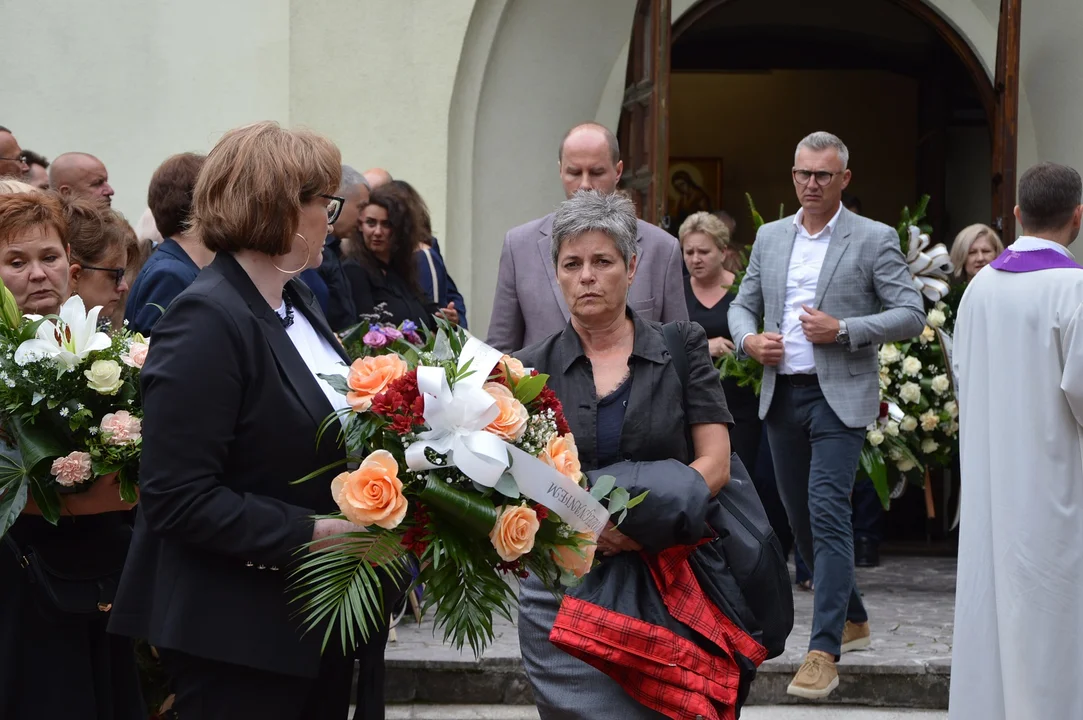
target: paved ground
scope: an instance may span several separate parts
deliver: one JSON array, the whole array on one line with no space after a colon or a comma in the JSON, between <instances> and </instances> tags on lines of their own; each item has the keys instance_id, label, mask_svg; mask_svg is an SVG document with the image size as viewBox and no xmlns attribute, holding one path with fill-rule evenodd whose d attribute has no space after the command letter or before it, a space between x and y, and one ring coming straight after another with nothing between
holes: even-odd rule
<instances>
[{"instance_id":1,"label":"paved ground","mask_svg":"<svg viewBox=\"0 0 1083 720\"><path fill-rule=\"evenodd\" d=\"M942 558L886 557L881 568L858 570L858 581L870 614L874 638L870 650L846 655L840 663L841 686L831 698L837 703L900 707L946 708L951 648L955 560ZM506 621L497 621L496 640L479 661L444 645L434 636L431 624L407 624L396 629L397 641L388 645L386 654L389 676L389 699L404 701L508 703L529 703L529 693L514 676L521 675L516 627ZM795 597L796 623L785 654L764 664L753 688L751 703L774 704L791 702L783 690L804 656L811 624L812 594L797 590ZM490 689L481 688L473 697L456 696L457 689L466 685L467 676L478 681L493 679ZM814 718L818 715L778 715L779 720ZM836 708L827 717L851 717ZM924 720L933 716L911 715L902 717ZM755 720L776 716L748 714ZM444 697L436 689L448 686Z\"/></svg>"},{"instance_id":2,"label":"paved ground","mask_svg":"<svg viewBox=\"0 0 1083 720\"><path fill-rule=\"evenodd\" d=\"M742 720L946 720L948 713L939 711L927 711L832 707L822 708L772 706L747 707L742 714ZM539 720L538 710L528 706L457 706L414 705L388 707L386 720Z\"/></svg>"}]
</instances>

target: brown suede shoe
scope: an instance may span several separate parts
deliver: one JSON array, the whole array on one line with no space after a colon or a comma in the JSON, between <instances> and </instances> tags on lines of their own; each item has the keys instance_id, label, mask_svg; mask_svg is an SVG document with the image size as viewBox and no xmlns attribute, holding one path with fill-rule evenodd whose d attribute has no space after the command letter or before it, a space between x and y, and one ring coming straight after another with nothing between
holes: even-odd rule
<instances>
[{"instance_id":1,"label":"brown suede shoe","mask_svg":"<svg viewBox=\"0 0 1083 720\"><path fill-rule=\"evenodd\" d=\"M871 633L869 623L855 623L847 620L845 624L841 642L841 655L853 651L867 649L871 644Z\"/></svg>"},{"instance_id":2,"label":"brown suede shoe","mask_svg":"<svg viewBox=\"0 0 1083 720\"><path fill-rule=\"evenodd\" d=\"M807 655L805 660L787 689L788 694L805 699L816 700L826 698L839 685L839 680L835 662L832 656L820 651L810 651Z\"/></svg>"}]
</instances>

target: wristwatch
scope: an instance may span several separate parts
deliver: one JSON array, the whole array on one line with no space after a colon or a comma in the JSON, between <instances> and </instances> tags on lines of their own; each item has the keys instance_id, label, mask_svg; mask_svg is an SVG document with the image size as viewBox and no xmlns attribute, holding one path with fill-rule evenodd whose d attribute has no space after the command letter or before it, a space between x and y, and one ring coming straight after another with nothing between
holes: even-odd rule
<instances>
[{"instance_id":1,"label":"wristwatch","mask_svg":"<svg viewBox=\"0 0 1083 720\"><path fill-rule=\"evenodd\" d=\"M839 329L835 338L835 342L840 345L847 347L850 345L850 338L845 321L843 320L839 320Z\"/></svg>"}]
</instances>

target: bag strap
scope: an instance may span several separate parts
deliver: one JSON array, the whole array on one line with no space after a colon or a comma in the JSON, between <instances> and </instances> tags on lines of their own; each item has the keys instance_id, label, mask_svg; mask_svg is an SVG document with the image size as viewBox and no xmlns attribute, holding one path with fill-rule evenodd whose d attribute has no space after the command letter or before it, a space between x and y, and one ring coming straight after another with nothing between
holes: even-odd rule
<instances>
[{"instance_id":1,"label":"bag strap","mask_svg":"<svg viewBox=\"0 0 1083 720\"><path fill-rule=\"evenodd\" d=\"M690 372L690 368L683 338L677 323L673 322L662 326L663 339L675 370L679 377L682 389L682 406L685 410L686 417L685 422L685 434L689 454L694 459L695 451L690 424L687 420L687 395Z\"/></svg>"},{"instance_id":2,"label":"bag strap","mask_svg":"<svg viewBox=\"0 0 1083 720\"><path fill-rule=\"evenodd\" d=\"M5 545L7 545L14 555L19 566L25 569L28 564L26 556L15 541L9 534L5 534L3 538Z\"/></svg>"}]
</instances>

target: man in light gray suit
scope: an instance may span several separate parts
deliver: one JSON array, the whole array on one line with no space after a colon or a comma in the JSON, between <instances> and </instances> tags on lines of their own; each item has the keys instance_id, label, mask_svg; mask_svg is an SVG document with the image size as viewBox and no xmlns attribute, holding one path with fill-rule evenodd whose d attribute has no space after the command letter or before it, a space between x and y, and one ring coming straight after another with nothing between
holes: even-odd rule
<instances>
[{"instance_id":1,"label":"man in light gray suit","mask_svg":"<svg viewBox=\"0 0 1083 720\"><path fill-rule=\"evenodd\" d=\"M518 351L562 330L571 316L556 280L551 251L553 213L507 231L501 255L496 292L487 343L506 353ZM643 318L664 323L689 319L684 297L681 252L677 240L663 230L639 220L639 247L637 272L629 293L628 305ZM573 127L562 141L558 153L560 175L567 198L582 189L614 193L623 169L617 140L610 130L594 122Z\"/></svg>"},{"instance_id":2,"label":"man in light gray suit","mask_svg":"<svg viewBox=\"0 0 1083 720\"><path fill-rule=\"evenodd\" d=\"M842 192L850 182L847 147L834 135L818 131L798 144L792 176L801 209L795 216L761 226L753 247L747 272L727 317L739 350L765 365L759 415L765 420L778 486L802 557L814 571L814 615L808 655L788 689L789 694L810 699L826 698L838 685L836 661L842 653L870 645L868 617L855 584L850 498L866 428L879 415L878 345L918 336L924 327L925 315L893 229L850 212L841 206Z\"/></svg>"}]
</instances>

